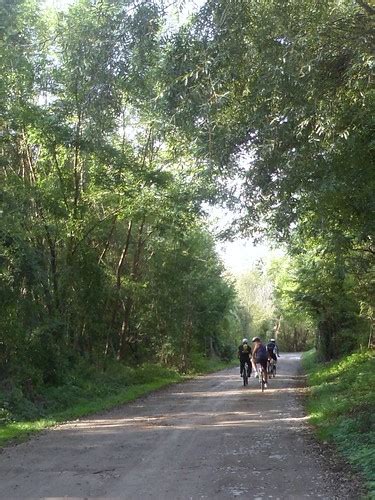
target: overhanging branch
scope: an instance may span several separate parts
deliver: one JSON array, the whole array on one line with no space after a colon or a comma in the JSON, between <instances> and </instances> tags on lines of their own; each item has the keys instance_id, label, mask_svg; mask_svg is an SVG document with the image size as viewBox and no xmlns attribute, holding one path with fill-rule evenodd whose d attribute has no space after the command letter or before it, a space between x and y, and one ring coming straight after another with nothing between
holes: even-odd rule
<instances>
[{"instance_id":1,"label":"overhanging branch","mask_svg":"<svg viewBox=\"0 0 375 500\"><path fill-rule=\"evenodd\" d=\"M356 3L365 10L368 14L373 15L375 14L375 8L373 7L363 0L356 0Z\"/></svg>"}]
</instances>

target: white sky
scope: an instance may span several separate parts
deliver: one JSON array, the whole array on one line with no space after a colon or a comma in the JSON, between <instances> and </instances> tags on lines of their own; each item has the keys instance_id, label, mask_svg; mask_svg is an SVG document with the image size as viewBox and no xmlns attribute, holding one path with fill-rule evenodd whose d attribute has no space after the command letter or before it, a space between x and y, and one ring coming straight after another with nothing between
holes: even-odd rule
<instances>
[{"instance_id":1,"label":"white sky","mask_svg":"<svg viewBox=\"0 0 375 500\"><path fill-rule=\"evenodd\" d=\"M239 275L249 270L261 259L267 261L274 256L279 256L284 253L280 250L273 250L266 244L259 244L256 247L250 239L237 239L232 242L222 242L217 243L217 250L227 270L234 275Z\"/></svg>"},{"instance_id":2,"label":"white sky","mask_svg":"<svg viewBox=\"0 0 375 500\"><path fill-rule=\"evenodd\" d=\"M223 241L217 240L216 249L226 268L232 275L239 275L249 270L261 259L266 262L272 258L282 256L285 252L280 248L272 248L266 241L256 245L251 238L243 238L239 237L231 241ZM219 207L215 207L203 206L207 214L208 212L208 222L214 234L219 232L229 227L231 223L239 214L234 212L229 211Z\"/></svg>"},{"instance_id":3,"label":"white sky","mask_svg":"<svg viewBox=\"0 0 375 500\"><path fill-rule=\"evenodd\" d=\"M175 0L175 2L169 2L167 9L169 12L171 19L171 24L177 26L183 24L192 13L197 11L204 4L206 0L186 0L183 4L183 6L180 10L177 6L182 3L181 0ZM46 8L53 8L59 10L65 10L68 6L74 2L74 0L42 0L42 5Z\"/></svg>"},{"instance_id":4,"label":"white sky","mask_svg":"<svg viewBox=\"0 0 375 500\"><path fill-rule=\"evenodd\" d=\"M42 6L46 8L53 8L59 10L64 10L74 1L72 0L45 0L43 1L42 2Z\"/></svg>"}]
</instances>

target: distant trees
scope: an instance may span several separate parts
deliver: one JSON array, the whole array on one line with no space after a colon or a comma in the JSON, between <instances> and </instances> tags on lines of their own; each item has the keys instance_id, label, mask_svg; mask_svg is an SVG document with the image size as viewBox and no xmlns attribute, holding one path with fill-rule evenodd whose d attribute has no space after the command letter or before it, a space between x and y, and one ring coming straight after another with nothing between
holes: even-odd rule
<instances>
[{"instance_id":1,"label":"distant trees","mask_svg":"<svg viewBox=\"0 0 375 500\"><path fill-rule=\"evenodd\" d=\"M238 298L249 318L248 329L248 337L259 336L266 342L271 338L275 337L281 350L288 351L303 351L315 345L314 336L317 325L298 301L297 282L295 271L289 258L285 256L271 259L266 262L260 261L252 269L237 277L237 286Z\"/></svg>"},{"instance_id":2,"label":"distant trees","mask_svg":"<svg viewBox=\"0 0 375 500\"><path fill-rule=\"evenodd\" d=\"M237 289L239 298L249 318L249 336L259 335L263 337L272 335L275 317L275 308L273 292L273 286L264 264L260 263L237 278Z\"/></svg>"}]
</instances>

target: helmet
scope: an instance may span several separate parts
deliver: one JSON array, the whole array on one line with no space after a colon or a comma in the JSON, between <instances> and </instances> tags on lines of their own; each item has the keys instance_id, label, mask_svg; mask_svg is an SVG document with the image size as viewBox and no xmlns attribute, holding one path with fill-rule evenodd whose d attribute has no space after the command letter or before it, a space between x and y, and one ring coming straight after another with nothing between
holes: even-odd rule
<instances>
[{"instance_id":1,"label":"helmet","mask_svg":"<svg viewBox=\"0 0 375 500\"><path fill-rule=\"evenodd\" d=\"M246 338L245 337L242 341L243 345L245 343L248 343L248 339Z\"/></svg>"},{"instance_id":2,"label":"helmet","mask_svg":"<svg viewBox=\"0 0 375 500\"><path fill-rule=\"evenodd\" d=\"M259 337L254 337L252 340L252 342L260 342L261 341Z\"/></svg>"},{"instance_id":3,"label":"helmet","mask_svg":"<svg viewBox=\"0 0 375 500\"><path fill-rule=\"evenodd\" d=\"M270 342L275 342L275 340L276 339L272 338L271 337Z\"/></svg>"}]
</instances>

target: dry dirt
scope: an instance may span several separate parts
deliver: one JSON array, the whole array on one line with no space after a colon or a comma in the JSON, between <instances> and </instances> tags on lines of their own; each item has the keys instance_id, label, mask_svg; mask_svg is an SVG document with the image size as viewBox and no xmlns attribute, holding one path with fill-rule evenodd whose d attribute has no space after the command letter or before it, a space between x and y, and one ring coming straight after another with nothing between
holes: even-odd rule
<instances>
[{"instance_id":1,"label":"dry dirt","mask_svg":"<svg viewBox=\"0 0 375 500\"><path fill-rule=\"evenodd\" d=\"M258 500L273 499L360 499L356 480L339 460L335 460L331 450L325 450L314 441L301 404L302 378L300 374L300 355L290 354L280 357L278 376L270 381L269 387L262 395L257 380L251 378L247 388L243 388L238 369L229 369L168 388L109 412L66 424L42 433L27 442L4 449L0 457L0 498L101 498L174 500L181 499L225 499L238 498Z\"/></svg>"}]
</instances>

